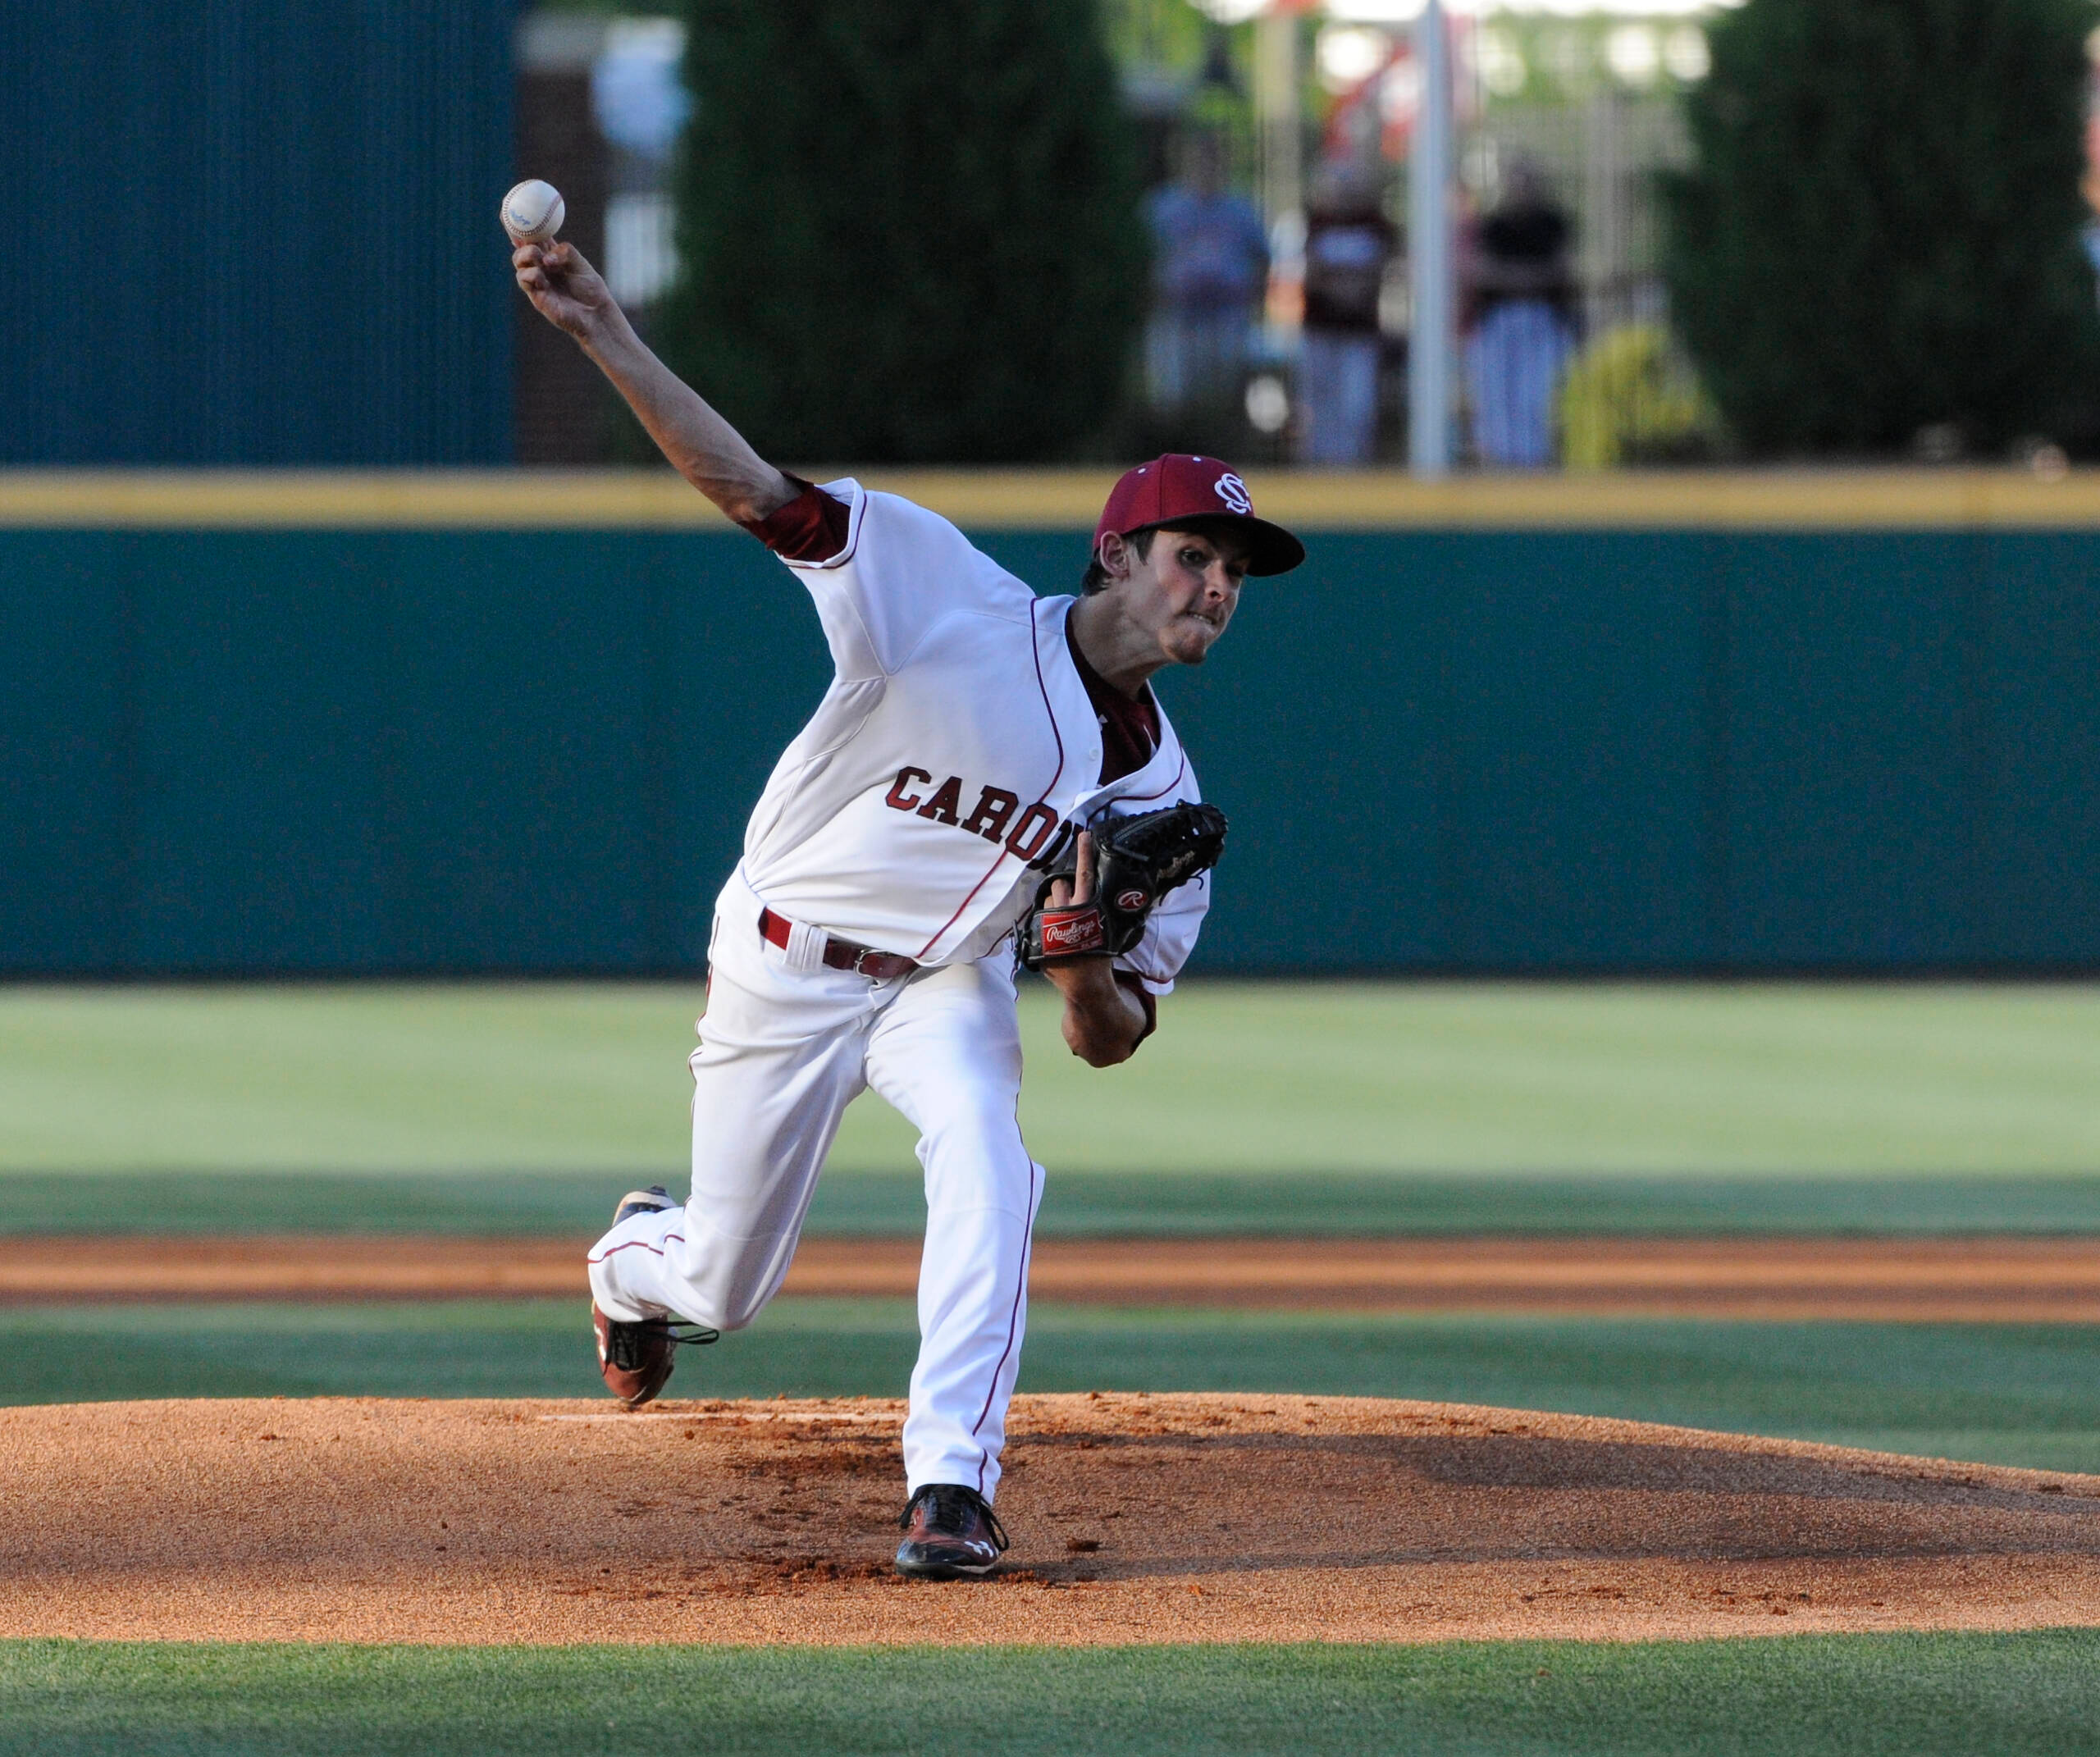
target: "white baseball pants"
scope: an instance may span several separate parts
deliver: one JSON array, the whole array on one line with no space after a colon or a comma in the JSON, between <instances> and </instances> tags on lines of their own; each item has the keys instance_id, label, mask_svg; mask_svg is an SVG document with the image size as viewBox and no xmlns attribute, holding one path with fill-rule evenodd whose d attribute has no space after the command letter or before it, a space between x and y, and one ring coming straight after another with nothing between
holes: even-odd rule
<instances>
[{"instance_id":1,"label":"white baseball pants","mask_svg":"<svg viewBox=\"0 0 2100 1757\"><path fill-rule=\"evenodd\" d=\"M608 1233L590 1253L590 1281L598 1307L620 1321L673 1316L726 1331L748 1326L778 1289L788 1270L821 1169L848 1102L870 1086L918 1130L929 1213L917 1293L920 1343L902 1441L910 1491L932 1482L963 1484L993 1497L1022 1342L1030 1235L1044 1178L1023 1145L1016 1117L1022 1066L1010 952L882 983L820 964L821 937L798 932L785 952L764 941L757 927L761 903L737 873L719 898L710 952L709 1000L696 1053L692 1194L685 1207L632 1217Z\"/></svg>"}]
</instances>

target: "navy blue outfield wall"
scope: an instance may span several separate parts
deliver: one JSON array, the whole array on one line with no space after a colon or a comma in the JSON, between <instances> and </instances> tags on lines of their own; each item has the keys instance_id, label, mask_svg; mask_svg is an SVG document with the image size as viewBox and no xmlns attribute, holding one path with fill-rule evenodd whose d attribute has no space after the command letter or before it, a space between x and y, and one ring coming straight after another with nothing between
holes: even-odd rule
<instances>
[{"instance_id":1,"label":"navy blue outfield wall","mask_svg":"<svg viewBox=\"0 0 2100 1757\"><path fill-rule=\"evenodd\" d=\"M1386 531L1316 535L1302 576L1249 586L1235 627L1208 667L1164 678L1162 692L1234 831L1199 967L1213 972L2075 969L2100 966L2100 596L2093 534L2080 532ZM702 962L710 903L771 760L820 693L827 671L815 619L794 581L748 538L728 531L139 531L0 530L0 969L14 974L664 971ZM1041 589L1067 590L1085 554L1081 534L983 532L983 545Z\"/></svg>"},{"instance_id":2,"label":"navy blue outfield wall","mask_svg":"<svg viewBox=\"0 0 2100 1757\"><path fill-rule=\"evenodd\" d=\"M518 0L0 0L0 186L8 196L7 326L0 341L0 463L492 463L509 459L512 286L495 207L513 176L511 34Z\"/></svg>"}]
</instances>

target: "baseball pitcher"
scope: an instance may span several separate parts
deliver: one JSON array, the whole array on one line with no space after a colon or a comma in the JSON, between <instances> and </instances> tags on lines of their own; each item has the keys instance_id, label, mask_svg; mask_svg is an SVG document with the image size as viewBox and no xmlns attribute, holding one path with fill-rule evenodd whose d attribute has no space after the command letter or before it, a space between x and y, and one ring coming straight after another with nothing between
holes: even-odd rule
<instances>
[{"instance_id":1,"label":"baseball pitcher","mask_svg":"<svg viewBox=\"0 0 2100 1757\"><path fill-rule=\"evenodd\" d=\"M604 1379L630 1408L655 1398L670 1376L678 1343L749 1325L782 1285L821 1168L848 1102L872 1087L918 1130L929 1214L917 1302L921 1338L902 1440L908 1493L897 1568L935 1578L988 1573L1007 1544L993 1507L1023 1335L1030 1237L1045 1179L1020 1136L1016 965L1039 970L1061 994L1065 1041L1092 1066L1121 1063L1146 1038L1197 938L1226 834L1148 680L1169 664L1200 664L1228 626L1245 576L1283 573L1304 559L1297 539L1255 514L1241 478L1214 459L1169 454L1125 473L1107 500L1080 596L1038 597L933 512L847 480L817 486L774 468L642 345L598 274L570 244L525 243L512 257L520 289L600 367L686 480L777 554L813 599L835 673L810 721L780 759L748 824L742 860L718 898L710 952L710 994L695 1054L691 1196L681 1205L660 1188L629 1195L588 1261Z\"/></svg>"}]
</instances>

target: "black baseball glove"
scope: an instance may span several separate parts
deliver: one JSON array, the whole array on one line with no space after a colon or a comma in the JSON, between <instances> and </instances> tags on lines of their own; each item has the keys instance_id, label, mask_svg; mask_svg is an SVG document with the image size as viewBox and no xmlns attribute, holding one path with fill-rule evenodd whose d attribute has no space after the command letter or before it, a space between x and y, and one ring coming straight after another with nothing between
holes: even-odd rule
<instances>
[{"instance_id":1,"label":"black baseball glove","mask_svg":"<svg viewBox=\"0 0 2100 1757\"><path fill-rule=\"evenodd\" d=\"M1213 805L1185 802L1150 813L1098 818L1090 828L1091 874L1053 874L1043 884L1034 906L1021 920L1018 936L1019 959L1029 970L1071 957L1121 955L1138 943L1151 910L1166 894L1217 864L1228 829L1224 815ZM1053 888L1061 878L1070 879L1069 902L1052 903Z\"/></svg>"}]
</instances>

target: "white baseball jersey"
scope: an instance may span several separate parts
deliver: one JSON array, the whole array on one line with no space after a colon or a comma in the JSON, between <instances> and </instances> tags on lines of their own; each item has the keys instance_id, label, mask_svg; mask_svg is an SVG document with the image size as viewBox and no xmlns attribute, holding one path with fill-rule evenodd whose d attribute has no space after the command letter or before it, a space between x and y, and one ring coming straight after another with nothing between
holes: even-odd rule
<instances>
[{"instance_id":1,"label":"white baseball jersey","mask_svg":"<svg viewBox=\"0 0 2100 1757\"><path fill-rule=\"evenodd\" d=\"M1194 771L1162 711L1157 749L1141 769L1103 786L1102 728L1068 647L1066 625L1075 599L1038 597L935 513L847 480L825 487L849 512L845 547L821 562L788 560L813 596L834 662L835 677L815 714L778 763L747 828L742 873L753 891L781 915L853 942L936 966L984 956L1011 932L1078 828L1102 812L1134 813L1200 798ZM1153 911L1142 941L1117 962L1156 994L1167 993L1192 949L1209 901L1208 874L1170 893Z\"/></svg>"}]
</instances>

